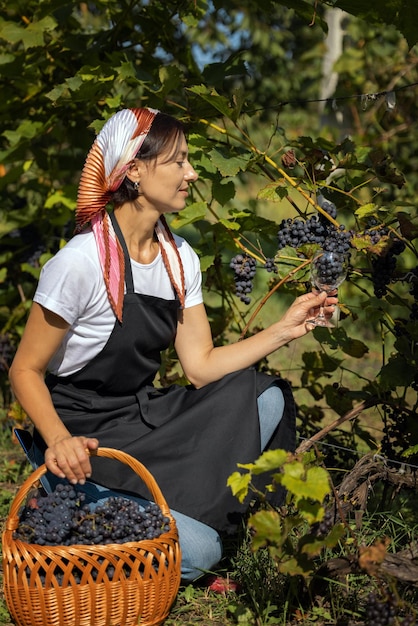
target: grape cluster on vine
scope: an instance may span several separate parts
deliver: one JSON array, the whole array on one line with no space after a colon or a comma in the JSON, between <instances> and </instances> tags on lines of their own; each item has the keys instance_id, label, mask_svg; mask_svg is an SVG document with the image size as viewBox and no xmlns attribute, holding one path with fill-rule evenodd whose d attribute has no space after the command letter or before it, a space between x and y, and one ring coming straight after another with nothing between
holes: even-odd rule
<instances>
[{"instance_id":1,"label":"grape cluster on vine","mask_svg":"<svg viewBox=\"0 0 418 626\"><path fill-rule=\"evenodd\" d=\"M234 271L235 291L236 295L240 300L246 304L250 303L251 299L249 294L252 292L253 286L253 282L256 272L256 260L248 254L238 254L230 260L230 268Z\"/></svg>"},{"instance_id":2,"label":"grape cluster on vine","mask_svg":"<svg viewBox=\"0 0 418 626\"><path fill-rule=\"evenodd\" d=\"M154 539L169 530L169 518L163 515L159 506L153 502L143 509L136 501L119 496L110 497L97 505L87 503L85 494L64 483L59 483L53 492L30 499L20 513L18 529L14 532L14 538L25 542L41 545L60 545L64 546L136 542L145 539Z\"/></svg>"},{"instance_id":3,"label":"grape cluster on vine","mask_svg":"<svg viewBox=\"0 0 418 626\"><path fill-rule=\"evenodd\" d=\"M375 257L372 262L372 280L375 296L380 299L387 294L387 288L393 278L396 269L397 261L397 256L401 254L405 249L405 245L404 242L392 235L392 244L385 255Z\"/></svg>"},{"instance_id":4,"label":"grape cluster on vine","mask_svg":"<svg viewBox=\"0 0 418 626\"><path fill-rule=\"evenodd\" d=\"M265 261L263 268L267 270L266 271L270 273L276 273L278 272L278 268L274 258L266 258Z\"/></svg>"},{"instance_id":5,"label":"grape cluster on vine","mask_svg":"<svg viewBox=\"0 0 418 626\"><path fill-rule=\"evenodd\" d=\"M282 220L279 226L279 230L277 236L279 250L289 246L297 249L306 244L316 244L324 250L335 251L345 254L349 253L352 233L346 230L344 224L338 228L325 216L321 213L318 213L305 220L299 218ZM331 218L335 219L337 214L336 205L320 195L317 199L318 204Z\"/></svg>"},{"instance_id":6,"label":"grape cluster on vine","mask_svg":"<svg viewBox=\"0 0 418 626\"><path fill-rule=\"evenodd\" d=\"M253 289L253 280L256 274L257 264L254 258L247 254L238 254L230 260L230 268L234 271L235 291L235 295L244 303L248 305L251 301L250 295ZM266 258L263 267L268 273L277 273L278 271L277 265L274 258Z\"/></svg>"},{"instance_id":7,"label":"grape cluster on vine","mask_svg":"<svg viewBox=\"0 0 418 626\"><path fill-rule=\"evenodd\" d=\"M335 252L349 259L352 248L366 247L372 255L371 268L371 280L375 296L380 299L387 294L388 287L394 276L398 257L405 249L405 243L383 223L373 216L368 218L366 228L360 233L347 229L344 224L337 226L333 223L337 216L337 206L321 194L317 198L317 204L323 210L305 219L299 218L284 218L279 225L277 236L277 245L279 251L286 247L291 247L298 250L298 254L304 255L300 249L307 245L315 245L324 251ZM238 254L231 260L230 265L234 272L235 292L242 302L249 304L251 300L250 295L253 289L253 281L256 271L256 260L247 254ZM411 309L410 320L418 320L418 267L407 274L412 286L410 292L414 299ZM274 259L266 258L263 268L270 272L278 273L277 266ZM355 241L360 238L360 245Z\"/></svg>"},{"instance_id":8,"label":"grape cluster on vine","mask_svg":"<svg viewBox=\"0 0 418 626\"><path fill-rule=\"evenodd\" d=\"M396 624L398 626L417 626L416 617L411 613L400 617L401 607L393 593L387 593L384 597L372 591L368 596L366 606L366 623L370 626L391 626Z\"/></svg>"},{"instance_id":9,"label":"grape cluster on vine","mask_svg":"<svg viewBox=\"0 0 418 626\"><path fill-rule=\"evenodd\" d=\"M377 219L373 217L368 219L367 228L363 231L363 236L369 237L371 245L376 245L381 239L389 234L389 228L384 224L379 223Z\"/></svg>"},{"instance_id":10,"label":"grape cluster on vine","mask_svg":"<svg viewBox=\"0 0 418 626\"><path fill-rule=\"evenodd\" d=\"M335 516L334 512L329 508L325 513L323 519L312 526L312 532L316 537L321 538L326 537L333 528L335 523Z\"/></svg>"}]
</instances>

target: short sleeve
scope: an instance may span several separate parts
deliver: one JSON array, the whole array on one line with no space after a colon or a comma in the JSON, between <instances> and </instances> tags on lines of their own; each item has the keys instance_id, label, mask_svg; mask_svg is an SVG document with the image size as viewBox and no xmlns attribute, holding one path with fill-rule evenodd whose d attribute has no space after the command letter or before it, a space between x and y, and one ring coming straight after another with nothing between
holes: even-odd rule
<instances>
[{"instance_id":1,"label":"short sleeve","mask_svg":"<svg viewBox=\"0 0 418 626\"><path fill-rule=\"evenodd\" d=\"M37 288L33 300L44 307L60 316L71 325L81 318L94 301L100 279L98 268L90 258L81 250L74 249L70 247L64 247L51 259L45 265L42 270Z\"/></svg>"}]
</instances>

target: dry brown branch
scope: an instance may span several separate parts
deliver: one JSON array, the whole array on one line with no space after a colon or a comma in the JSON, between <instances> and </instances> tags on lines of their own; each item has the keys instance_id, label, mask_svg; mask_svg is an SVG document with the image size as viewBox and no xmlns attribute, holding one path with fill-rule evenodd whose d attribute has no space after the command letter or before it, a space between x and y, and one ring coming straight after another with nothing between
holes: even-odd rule
<instances>
[{"instance_id":1,"label":"dry brown branch","mask_svg":"<svg viewBox=\"0 0 418 626\"><path fill-rule=\"evenodd\" d=\"M355 418L364 410L376 404L376 399L373 398L362 402L344 415L338 418L333 422L318 432L310 438L306 440L297 448L296 453L302 453L307 451L314 443L319 441L325 437L328 433L342 424L347 421Z\"/></svg>"},{"instance_id":2,"label":"dry brown branch","mask_svg":"<svg viewBox=\"0 0 418 626\"><path fill-rule=\"evenodd\" d=\"M415 546L401 552L393 554L387 553L381 567L383 572L403 582L413 584L414 586L418 586L418 546Z\"/></svg>"},{"instance_id":3,"label":"dry brown branch","mask_svg":"<svg viewBox=\"0 0 418 626\"><path fill-rule=\"evenodd\" d=\"M383 480L399 488L418 489L418 474L414 469L404 465L390 466L384 457L378 454L370 453L361 458L350 472L345 476L337 490L338 496L340 500L349 501L356 501L355 495L361 485L365 483L369 485L370 490L375 482Z\"/></svg>"},{"instance_id":4,"label":"dry brown branch","mask_svg":"<svg viewBox=\"0 0 418 626\"><path fill-rule=\"evenodd\" d=\"M334 490L335 500L328 505L336 523L340 518L345 523L347 514L354 512L359 527L362 516L367 507L368 496L372 493L374 484L384 482L392 486L398 491L405 489L418 491L418 470L406 465L391 466L381 455L370 453L359 460L354 467L344 478L339 487ZM353 555L348 557L331 559L322 565L317 573L321 576L343 579L348 573L357 573L363 570L372 575L389 576L402 582L418 587L418 545L414 544L397 553L388 553L386 545L379 561L374 563L371 555L369 559L369 563L366 568L367 561L364 557L367 547L359 546L359 556Z\"/></svg>"}]
</instances>

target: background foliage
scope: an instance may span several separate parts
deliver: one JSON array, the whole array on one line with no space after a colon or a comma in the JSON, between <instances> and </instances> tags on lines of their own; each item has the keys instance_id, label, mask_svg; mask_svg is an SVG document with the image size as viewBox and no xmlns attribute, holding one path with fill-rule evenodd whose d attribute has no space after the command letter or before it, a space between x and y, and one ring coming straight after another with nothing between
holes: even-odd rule
<instances>
[{"instance_id":1,"label":"background foliage","mask_svg":"<svg viewBox=\"0 0 418 626\"><path fill-rule=\"evenodd\" d=\"M276 319L295 296L308 290L308 263L314 249L307 247L278 249L277 233L284 218L306 220L322 210L317 201L321 194L337 205L336 223L351 231L353 246L349 278L339 290L341 309L339 327L331 332L320 329L257 365L282 375L291 381L298 406L298 431L303 439L328 428L324 465L345 472L365 451L378 451L395 463L417 463L418 447L417 400L417 225L418 153L417 118L418 10L415 0L356 0L210 1L204 0L108 0L75 3L59 0L0 1L0 345L1 412L5 429L25 419L13 401L7 378L7 369L20 338L42 265L72 236L78 179L88 149L105 120L121 107L152 106L173 114L187 123L191 158L200 176L187 209L170 220L174 229L188 238L201 257L206 302L216 344L239 339ZM251 303L245 306L235 295L231 258L244 251L258 262ZM161 374L162 381L183 380L172 352L167 352ZM262 552L255 572L247 561L239 565L250 580L261 573ZM268 536L270 516L258 520L260 544ZM277 540L276 551L287 558L287 531ZM264 270L265 260L275 258L277 273ZM373 235L383 223L388 233L376 242ZM382 292L376 291L376 277L387 279ZM303 507L292 520L304 524Z\"/></svg>"},{"instance_id":2,"label":"background foliage","mask_svg":"<svg viewBox=\"0 0 418 626\"><path fill-rule=\"evenodd\" d=\"M230 259L243 248L256 259L259 266L277 254L277 232L282 218L307 218L317 210L317 194L322 193L338 206L337 221L356 235L356 248L349 280L341 289L342 321L336 332L314 331L316 341L307 340L301 349L284 350L259 366L280 371L292 381L299 404L301 431L305 436L364 401L371 413L372 432L364 418L339 436L347 443L354 435L373 448L383 439L387 452L396 458L417 441L416 410L416 246L417 139L413 132L417 111L417 51L413 21L406 18L409 3L370 2L366 13L362 3L347 0L335 3L350 13L343 14L342 51L328 71L323 62L331 43L325 39L332 3L295 1L283 3L182 1L170 2L104 1L78 4L58 0L1 4L0 22L2 99L0 104L1 218L0 324L2 343L2 385L4 409L11 401L6 370L21 334L41 266L72 234L78 175L95 134L111 114L123 106L149 105L179 115L188 124L191 156L200 175L190 207L171 222L174 227L187 236L201 255L209 313L217 343L255 331L276 316L294 295L306 290L307 274L296 269L311 250L281 252L278 257L279 275L258 271L252 305L244 306L235 296ZM377 298L373 290L374 260L392 255L389 238L374 246L366 230L372 217L376 224L385 223L404 243L386 296ZM167 355L164 377L179 377L171 354ZM324 84L336 78L334 91L324 99Z\"/></svg>"}]
</instances>

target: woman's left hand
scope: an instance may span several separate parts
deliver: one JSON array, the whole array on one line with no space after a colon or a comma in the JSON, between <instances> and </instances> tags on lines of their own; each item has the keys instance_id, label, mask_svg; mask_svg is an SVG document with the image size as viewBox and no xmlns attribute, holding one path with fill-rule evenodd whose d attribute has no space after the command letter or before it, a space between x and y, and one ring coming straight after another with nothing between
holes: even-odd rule
<instances>
[{"instance_id":1,"label":"woman's left hand","mask_svg":"<svg viewBox=\"0 0 418 626\"><path fill-rule=\"evenodd\" d=\"M309 332L313 327L306 322L317 315L321 306L324 306L324 314L328 319L332 316L338 303L337 293L335 292L329 295L325 292L316 293L312 292L297 297L281 319L280 323L283 331L289 333L290 337L289 341L302 336Z\"/></svg>"}]
</instances>

